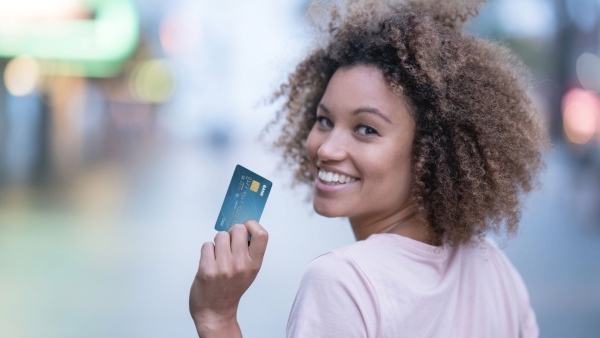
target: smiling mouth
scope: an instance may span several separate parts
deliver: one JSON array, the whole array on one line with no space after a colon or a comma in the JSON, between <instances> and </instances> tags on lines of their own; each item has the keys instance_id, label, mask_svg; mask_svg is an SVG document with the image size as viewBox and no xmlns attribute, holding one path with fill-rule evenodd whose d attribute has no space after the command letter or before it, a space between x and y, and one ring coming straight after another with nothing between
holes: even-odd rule
<instances>
[{"instance_id":1,"label":"smiling mouth","mask_svg":"<svg viewBox=\"0 0 600 338\"><path fill-rule=\"evenodd\" d=\"M319 179L328 184L335 185L340 184L344 184L353 182L359 180L358 178L342 175L341 175L337 173L327 172L321 169L319 169L318 176Z\"/></svg>"}]
</instances>

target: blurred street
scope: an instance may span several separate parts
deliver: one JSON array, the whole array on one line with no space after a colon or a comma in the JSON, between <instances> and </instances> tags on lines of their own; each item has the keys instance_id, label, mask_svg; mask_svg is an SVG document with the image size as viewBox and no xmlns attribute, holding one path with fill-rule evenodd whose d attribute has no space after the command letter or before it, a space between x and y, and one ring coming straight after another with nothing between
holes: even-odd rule
<instances>
[{"instance_id":1,"label":"blurred street","mask_svg":"<svg viewBox=\"0 0 600 338\"><path fill-rule=\"evenodd\" d=\"M92 214L75 216L53 208L30 212L4 207L0 214L0 300L0 325L3 337L193 337L195 333L187 308L189 287L197 266L200 245L214 236L213 225L235 164L241 163L273 180L274 187L261 222L270 231L270 241L263 267L256 281L242 300L239 318L246 337L280 337L284 335L287 318L301 274L309 261L320 253L351 243L354 239L346 220L326 219L315 214L304 200L305 191L290 189L287 176L276 168L276 157L253 149L262 146L250 139L214 163L210 159L216 155L211 149L179 149L170 151L166 158L157 159L160 174L144 171L137 175L144 181L144 206L131 204L129 218L96 217ZM544 337L595 337L600 330L598 319L600 315L600 229L575 218L573 208L565 199L586 192L575 184L577 171L569 162L563 146L558 146L548 160L548 168L543 177L544 188L529 197L519 236L512 240L498 240L524 278ZM135 210L155 210L137 216Z\"/></svg>"},{"instance_id":2,"label":"blurred street","mask_svg":"<svg viewBox=\"0 0 600 338\"><path fill-rule=\"evenodd\" d=\"M238 318L245 337L283 337L289 313L302 273L310 260L322 253L355 241L347 219L326 219L313 212L307 187L291 187L291 174L268 145L277 134L276 127L260 141L260 132L274 116L277 104L267 104L271 94L306 52L311 39L304 18L308 1L168 1L153 0L61 1L25 0L19 6L0 0L0 67L3 77L0 87L0 338L198 337L188 311L189 289L198 265L201 244L214 238L213 228L235 165L240 164L272 181L274 186L260 222L271 234L262 270L241 302ZM465 30L511 47L533 71L532 97L548 126L553 148L547 155L547 167L541 177L542 187L526 198L519 233L515 238L496 238L526 282L543 337L600 337L600 70L600 2L593 0L492 0ZM40 49L31 49L14 41L26 40ZM56 37L55 46L42 42Z\"/></svg>"}]
</instances>

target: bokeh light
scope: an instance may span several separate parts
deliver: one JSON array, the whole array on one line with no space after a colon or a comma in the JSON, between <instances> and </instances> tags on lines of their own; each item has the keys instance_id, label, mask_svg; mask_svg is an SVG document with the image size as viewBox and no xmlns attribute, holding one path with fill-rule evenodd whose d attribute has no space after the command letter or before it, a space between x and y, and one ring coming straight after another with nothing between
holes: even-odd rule
<instances>
[{"instance_id":1,"label":"bokeh light","mask_svg":"<svg viewBox=\"0 0 600 338\"><path fill-rule=\"evenodd\" d=\"M158 103L163 102L169 99L174 89L174 73L168 61L157 59L142 62L135 66L132 72L129 85L131 91L136 99L141 102L152 103Z\"/></svg>"},{"instance_id":2,"label":"bokeh light","mask_svg":"<svg viewBox=\"0 0 600 338\"><path fill-rule=\"evenodd\" d=\"M177 56L195 49L199 47L203 41L203 30L200 18L197 12L190 10L183 6L168 13L161 21L159 29L159 37L162 48L165 54L169 56Z\"/></svg>"},{"instance_id":3,"label":"bokeh light","mask_svg":"<svg viewBox=\"0 0 600 338\"><path fill-rule=\"evenodd\" d=\"M28 0L12 1L0 0L0 19L3 24L9 21L46 20L56 20L66 18L75 18L80 16L84 11L81 1L75 0L55 0L51 1L43 0ZM14 27L19 29L19 26Z\"/></svg>"},{"instance_id":4,"label":"bokeh light","mask_svg":"<svg viewBox=\"0 0 600 338\"><path fill-rule=\"evenodd\" d=\"M579 88L575 88L566 93L563 99L563 121L565 134L570 142L577 144L586 144L594 135L597 131L600 117L600 99L594 94Z\"/></svg>"},{"instance_id":5,"label":"bokeh light","mask_svg":"<svg viewBox=\"0 0 600 338\"><path fill-rule=\"evenodd\" d=\"M40 74L40 67L38 62L34 58L27 56L22 56L10 60L5 69L4 74L4 81L8 92L15 96L23 96L32 93L37 87Z\"/></svg>"},{"instance_id":6,"label":"bokeh light","mask_svg":"<svg viewBox=\"0 0 600 338\"><path fill-rule=\"evenodd\" d=\"M497 2L497 12L499 23L504 31L514 35L520 36L524 38L541 37L553 36L556 24L556 15L552 6L549 2L542 0L506 0ZM537 15L530 15L535 12Z\"/></svg>"},{"instance_id":7,"label":"bokeh light","mask_svg":"<svg viewBox=\"0 0 600 338\"><path fill-rule=\"evenodd\" d=\"M600 58L593 54L585 52L577 59L576 68L577 75L580 83L583 88L596 93L600 93Z\"/></svg>"}]
</instances>

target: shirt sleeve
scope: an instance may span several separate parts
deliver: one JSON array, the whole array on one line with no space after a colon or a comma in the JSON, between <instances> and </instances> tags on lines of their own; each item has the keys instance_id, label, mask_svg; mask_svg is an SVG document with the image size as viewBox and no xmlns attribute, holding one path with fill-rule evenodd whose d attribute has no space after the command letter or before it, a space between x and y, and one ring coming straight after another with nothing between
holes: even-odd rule
<instances>
[{"instance_id":1,"label":"shirt sleeve","mask_svg":"<svg viewBox=\"0 0 600 338\"><path fill-rule=\"evenodd\" d=\"M539 329L535 314L530 304L530 298L525 284L519 273L513 265L508 261L509 266L515 286L516 291L519 302L520 325L523 338L535 338L539 337Z\"/></svg>"},{"instance_id":2,"label":"shirt sleeve","mask_svg":"<svg viewBox=\"0 0 600 338\"><path fill-rule=\"evenodd\" d=\"M304 273L288 320L286 338L337 338L341 337L354 338L368 338L375 337L377 333L379 313L376 295L369 279L354 261L340 253L331 252L318 257L311 262Z\"/></svg>"},{"instance_id":3,"label":"shirt sleeve","mask_svg":"<svg viewBox=\"0 0 600 338\"><path fill-rule=\"evenodd\" d=\"M493 241L488 238L488 243L490 243L500 255L502 261L506 266L514 287L518 304L519 324L520 337L527 338L539 338L539 328L537 323L536 316L531 305L528 290L520 274L506 255Z\"/></svg>"}]
</instances>

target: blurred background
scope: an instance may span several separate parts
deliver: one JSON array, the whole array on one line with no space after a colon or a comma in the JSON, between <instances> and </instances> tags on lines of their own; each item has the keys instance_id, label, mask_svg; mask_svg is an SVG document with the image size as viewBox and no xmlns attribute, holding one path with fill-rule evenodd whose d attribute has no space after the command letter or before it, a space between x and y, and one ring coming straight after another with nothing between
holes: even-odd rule
<instances>
[{"instance_id":1,"label":"blurred background","mask_svg":"<svg viewBox=\"0 0 600 338\"><path fill-rule=\"evenodd\" d=\"M273 117L276 106L266 104L272 92L305 54L310 41L305 16L308 0L207 1L203 0L0 0L0 251L0 337L196 337L186 300L198 261L201 244L214 238L214 224L235 164L241 164L274 181L274 187L261 221L271 235L262 271L240 304L239 321L246 337L282 337L301 274L308 262L317 255L355 240L346 220L321 218L306 201L306 189L290 187L291 176L265 142L258 142L260 131ZM542 177L543 188L528 196L519 235L513 239L498 239L527 284L543 337L600 337L600 77L600 0L491 0L464 30L512 48L533 71L532 98L542 112L552 139L553 151L547 155L547 168Z\"/></svg>"}]
</instances>

